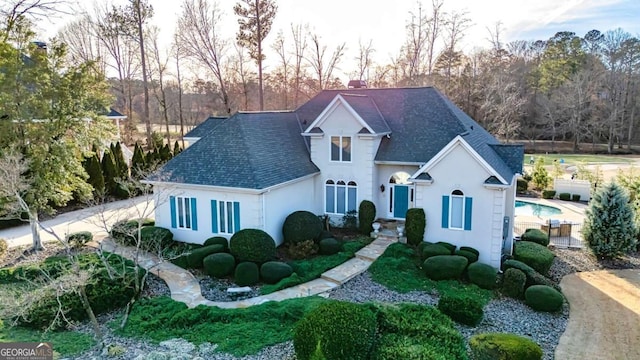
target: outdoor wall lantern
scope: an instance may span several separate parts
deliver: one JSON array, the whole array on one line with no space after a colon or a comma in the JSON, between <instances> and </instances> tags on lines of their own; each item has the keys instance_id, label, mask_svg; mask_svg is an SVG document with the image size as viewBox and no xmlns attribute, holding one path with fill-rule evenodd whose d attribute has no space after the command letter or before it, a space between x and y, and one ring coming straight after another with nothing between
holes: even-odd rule
<instances>
[{"instance_id":1,"label":"outdoor wall lantern","mask_svg":"<svg viewBox=\"0 0 640 360\"><path fill-rule=\"evenodd\" d=\"M383 192L385 191L385 186L386 185L382 184L380 186L380 191Z\"/></svg>"}]
</instances>

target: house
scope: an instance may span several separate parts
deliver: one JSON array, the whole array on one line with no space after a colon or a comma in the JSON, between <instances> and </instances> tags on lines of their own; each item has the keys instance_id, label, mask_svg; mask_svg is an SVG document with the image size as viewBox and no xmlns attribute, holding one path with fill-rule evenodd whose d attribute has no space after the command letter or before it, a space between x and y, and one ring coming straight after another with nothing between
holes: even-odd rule
<instances>
[{"instance_id":1,"label":"house","mask_svg":"<svg viewBox=\"0 0 640 360\"><path fill-rule=\"evenodd\" d=\"M153 184L157 203L156 224L171 229L177 240L198 243L217 235L228 237L241 228L259 228L265 230L280 244L282 240L281 228L286 216L295 210L307 210L317 214L327 214L337 222L349 211L356 210L361 200L371 200L376 205L377 217L403 220L409 207L423 207L427 218L425 241L445 241L461 246L472 246L480 251L480 261L498 268L503 251L511 252L516 177L522 170L523 146L502 144L433 87L416 88L324 90L293 112L239 112L227 119L214 119L210 130L198 141L173 159L146 181Z\"/></svg>"}]
</instances>

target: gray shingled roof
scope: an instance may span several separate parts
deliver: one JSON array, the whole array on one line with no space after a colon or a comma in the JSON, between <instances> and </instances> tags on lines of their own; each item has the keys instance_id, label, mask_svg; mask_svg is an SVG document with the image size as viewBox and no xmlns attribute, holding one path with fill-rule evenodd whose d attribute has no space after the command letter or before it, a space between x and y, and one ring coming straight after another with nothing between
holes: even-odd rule
<instances>
[{"instance_id":1,"label":"gray shingled roof","mask_svg":"<svg viewBox=\"0 0 640 360\"><path fill-rule=\"evenodd\" d=\"M202 138L207 134L221 122L221 120L228 119L226 117L211 116L187 133L184 137L197 138Z\"/></svg>"},{"instance_id":2,"label":"gray shingled roof","mask_svg":"<svg viewBox=\"0 0 640 360\"><path fill-rule=\"evenodd\" d=\"M186 149L180 154L168 162L156 173L147 180L252 189L262 189L319 172L318 168L313 164L301 133L302 129L295 113L291 112L264 112L262 113L238 113L227 119L217 119L214 131L209 132L207 136Z\"/></svg>"},{"instance_id":3,"label":"gray shingled roof","mask_svg":"<svg viewBox=\"0 0 640 360\"><path fill-rule=\"evenodd\" d=\"M383 134L391 131L389 127L372 98L366 95L354 94L342 94L342 96L345 100L360 116L376 134Z\"/></svg>"},{"instance_id":4,"label":"gray shingled roof","mask_svg":"<svg viewBox=\"0 0 640 360\"><path fill-rule=\"evenodd\" d=\"M296 110L303 127L309 126L338 93L344 95L352 94L366 96L374 102L381 115L392 131L390 138L384 137L374 160L415 163L426 163L458 135L462 136L479 155L507 181L511 181L512 176L522 168L522 147L513 145L503 146L489 133L435 89L431 87L416 88L335 90L325 90Z\"/></svg>"}]
</instances>

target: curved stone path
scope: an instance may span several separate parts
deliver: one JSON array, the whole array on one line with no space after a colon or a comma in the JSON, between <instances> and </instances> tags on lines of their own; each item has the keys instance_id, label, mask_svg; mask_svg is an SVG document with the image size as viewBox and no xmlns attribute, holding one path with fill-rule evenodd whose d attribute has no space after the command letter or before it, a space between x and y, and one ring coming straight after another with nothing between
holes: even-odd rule
<instances>
[{"instance_id":1,"label":"curved stone path","mask_svg":"<svg viewBox=\"0 0 640 360\"><path fill-rule=\"evenodd\" d=\"M340 265L322 274L320 278L269 294L243 300L224 302L216 302L205 299L202 295L199 283L192 273L170 262L161 260L155 255L142 251L138 253L139 265L143 268L164 280L170 289L172 299L184 303L191 308L201 305L212 306L223 308L243 308L264 303L270 301L280 301L288 299L321 294L339 286L350 279L367 270L373 261L384 252L387 247L394 242L393 237L382 235L371 243L358 251L355 257ZM134 259L136 249L132 247L126 247L114 244L110 239L105 239L100 244L101 250L114 253L129 259Z\"/></svg>"},{"instance_id":2,"label":"curved stone path","mask_svg":"<svg viewBox=\"0 0 640 360\"><path fill-rule=\"evenodd\" d=\"M562 336L556 349L555 358L565 360L601 360L607 360L640 359L640 268L629 270L608 270L578 273L568 275L563 278L560 285L570 305L570 314L566 330Z\"/></svg>"}]
</instances>

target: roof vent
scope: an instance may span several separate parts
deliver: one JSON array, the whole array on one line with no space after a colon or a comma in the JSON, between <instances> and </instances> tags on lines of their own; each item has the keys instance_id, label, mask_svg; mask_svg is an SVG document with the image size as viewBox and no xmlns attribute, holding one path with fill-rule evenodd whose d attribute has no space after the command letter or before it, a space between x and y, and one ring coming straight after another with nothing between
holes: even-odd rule
<instances>
[{"instance_id":1,"label":"roof vent","mask_svg":"<svg viewBox=\"0 0 640 360\"><path fill-rule=\"evenodd\" d=\"M367 84L365 80L350 80L348 83L348 88L350 89L354 89L367 88Z\"/></svg>"}]
</instances>

